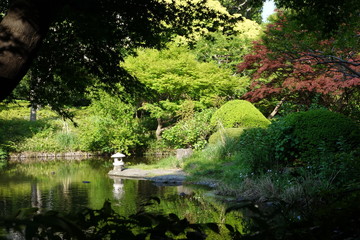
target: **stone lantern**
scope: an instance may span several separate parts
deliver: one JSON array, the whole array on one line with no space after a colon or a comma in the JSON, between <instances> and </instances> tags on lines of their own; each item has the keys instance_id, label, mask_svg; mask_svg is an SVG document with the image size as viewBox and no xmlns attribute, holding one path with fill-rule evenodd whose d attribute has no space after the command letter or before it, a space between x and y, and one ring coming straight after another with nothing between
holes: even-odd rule
<instances>
[{"instance_id":1,"label":"stone lantern","mask_svg":"<svg viewBox=\"0 0 360 240\"><path fill-rule=\"evenodd\" d=\"M121 153L116 153L112 155L111 158L114 158L114 162L113 163L114 169L112 170L116 171L120 171L124 170L125 165L122 159L122 158L126 156L125 155Z\"/></svg>"}]
</instances>

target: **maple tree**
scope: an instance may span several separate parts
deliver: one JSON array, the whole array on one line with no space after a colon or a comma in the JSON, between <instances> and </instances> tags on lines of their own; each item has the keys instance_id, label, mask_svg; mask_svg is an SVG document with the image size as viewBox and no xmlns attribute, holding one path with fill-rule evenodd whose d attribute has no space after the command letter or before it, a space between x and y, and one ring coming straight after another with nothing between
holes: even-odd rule
<instances>
[{"instance_id":1,"label":"maple tree","mask_svg":"<svg viewBox=\"0 0 360 240\"><path fill-rule=\"evenodd\" d=\"M253 102L268 98L275 97L279 99L286 99L299 104L310 105L312 100L315 96L319 98L319 103L334 110L343 112L348 105L359 93L360 83L360 55L358 51L358 45L359 37L353 27L358 26L358 22L350 24L344 24L343 29L339 30L338 34L328 38L319 38L320 34L315 31L309 31L305 29L299 29L297 23L293 21L289 21L285 13L279 12L277 17L272 23L267 26L266 35L262 40L254 42L253 52L244 57L244 61L237 66L239 72L247 71L251 78L251 83L248 93L243 97Z\"/></svg>"}]
</instances>

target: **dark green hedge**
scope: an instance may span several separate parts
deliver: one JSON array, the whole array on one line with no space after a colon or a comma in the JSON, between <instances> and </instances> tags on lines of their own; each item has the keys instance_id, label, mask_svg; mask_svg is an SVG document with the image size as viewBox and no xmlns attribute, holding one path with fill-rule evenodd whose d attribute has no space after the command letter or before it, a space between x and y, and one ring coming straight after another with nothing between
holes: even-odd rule
<instances>
[{"instance_id":1,"label":"dark green hedge","mask_svg":"<svg viewBox=\"0 0 360 240\"><path fill-rule=\"evenodd\" d=\"M288 146L290 142L295 143L295 147L301 157L309 157L318 155L319 153L330 152L335 152L342 151L345 146L350 149L359 147L360 141L360 129L358 125L350 119L343 115L323 109L318 109L305 112L300 112L291 114L283 118L269 127L269 131L276 133L282 130L282 135L289 138Z\"/></svg>"}]
</instances>

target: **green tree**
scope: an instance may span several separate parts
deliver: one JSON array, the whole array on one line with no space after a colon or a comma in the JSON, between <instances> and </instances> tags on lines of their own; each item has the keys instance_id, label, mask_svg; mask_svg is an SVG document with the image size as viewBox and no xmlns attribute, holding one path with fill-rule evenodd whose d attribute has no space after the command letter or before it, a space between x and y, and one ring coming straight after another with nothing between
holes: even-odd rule
<instances>
[{"instance_id":1,"label":"green tree","mask_svg":"<svg viewBox=\"0 0 360 240\"><path fill-rule=\"evenodd\" d=\"M9 2L2 2L0 12L7 12L0 24L0 31L2 35L0 39L0 77L2 85L0 89L0 100L6 98L19 82L29 69L30 65L38 54L41 44L47 41L53 45L56 51L52 52L54 58L70 54L76 61L85 62L87 70L97 75L100 81L108 87L115 88L114 84L120 81L126 90L133 91L136 84L134 80L129 77L124 70L117 65L126 52L137 46L159 46L175 34L186 35L197 26L206 26L211 31L217 30L225 22L233 18L226 13L222 13L204 6L205 1L196 2L188 1L184 4L176 4L174 0L169 2L152 0L151 1L135 0L125 2L112 0L68 1L62 0L56 1L34 0L16 0ZM66 68L47 69L51 72L55 70L66 71ZM68 67L72 65L73 61L66 61ZM78 45L74 48L68 46L72 44ZM77 53L82 56L77 57ZM46 84L49 79L45 79Z\"/></svg>"},{"instance_id":2,"label":"green tree","mask_svg":"<svg viewBox=\"0 0 360 240\"><path fill-rule=\"evenodd\" d=\"M251 1L245 0L219 0L224 7L232 14L240 14L244 17L250 19L259 23L261 23L261 16L263 4L264 1L260 0Z\"/></svg>"},{"instance_id":3,"label":"green tree","mask_svg":"<svg viewBox=\"0 0 360 240\"><path fill-rule=\"evenodd\" d=\"M228 68L235 72L236 65L240 62L244 55L250 52L252 48L252 42L260 37L262 30L261 26L255 22L248 19L244 19L236 24L234 28L236 34L229 35L224 33L220 32L211 33L199 39L194 46L194 50L197 56L198 60L206 62L213 62L217 63L221 67Z\"/></svg>"},{"instance_id":4,"label":"green tree","mask_svg":"<svg viewBox=\"0 0 360 240\"><path fill-rule=\"evenodd\" d=\"M94 98L89 109L90 113L84 121L79 122L79 129L77 130L80 136L81 148L87 151L95 151L108 152L121 151L128 154L135 151L139 147L145 143L147 134L141 125L140 119L134 117L136 114L136 107L135 107L129 103L124 103L119 97L111 95L103 91L99 91ZM119 91L122 91L120 87Z\"/></svg>"},{"instance_id":5,"label":"green tree","mask_svg":"<svg viewBox=\"0 0 360 240\"><path fill-rule=\"evenodd\" d=\"M143 109L149 112L151 117L157 120L157 137L159 138L162 131L175 122L177 118L186 115L186 112L211 106L219 106L223 100L234 98L240 95L243 88L243 84L242 79L232 75L231 71L219 68L215 63L198 62L195 55L184 46L178 46L175 44L171 44L168 49L161 50L149 49L138 49L136 57L129 57L125 60L124 67L132 74L138 78L140 82L153 91L152 98L144 98L141 103ZM193 103L192 107L188 106L189 101Z\"/></svg>"}]
</instances>

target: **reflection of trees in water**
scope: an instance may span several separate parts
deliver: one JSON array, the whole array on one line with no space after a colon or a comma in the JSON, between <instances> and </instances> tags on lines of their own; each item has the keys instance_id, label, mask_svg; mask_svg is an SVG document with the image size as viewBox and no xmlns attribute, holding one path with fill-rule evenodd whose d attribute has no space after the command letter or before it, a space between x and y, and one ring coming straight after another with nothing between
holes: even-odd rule
<instances>
[{"instance_id":1,"label":"reflection of trees in water","mask_svg":"<svg viewBox=\"0 0 360 240\"><path fill-rule=\"evenodd\" d=\"M32 182L31 185L31 207L35 207L39 209L40 209L44 206L42 206L41 192L39 187L38 189L38 183L36 182Z\"/></svg>"}]
</instances>

